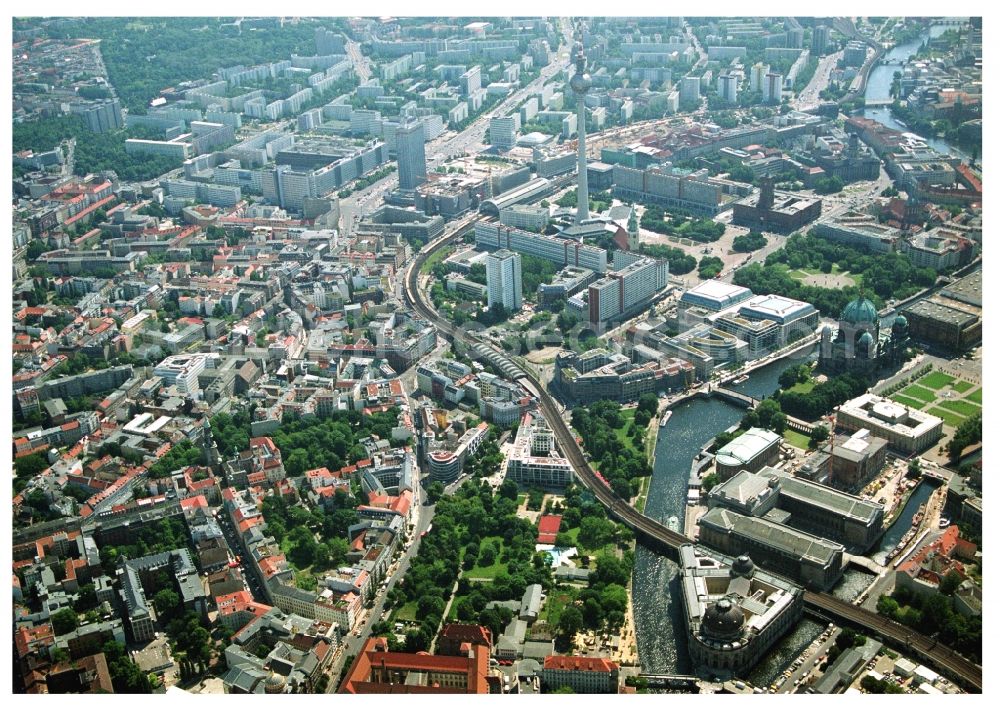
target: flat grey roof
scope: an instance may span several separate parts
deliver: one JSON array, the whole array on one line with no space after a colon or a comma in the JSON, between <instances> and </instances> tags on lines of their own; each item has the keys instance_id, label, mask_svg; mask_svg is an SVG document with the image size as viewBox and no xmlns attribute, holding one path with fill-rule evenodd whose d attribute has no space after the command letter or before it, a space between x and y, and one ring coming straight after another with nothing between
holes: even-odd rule
<instances>
[{"instance_id":1,"label":"flat grey roof","mask_svg":"<svg viewBox=\"0 0 1000 716\"><path fill-rule=\"evenodd\" d=\"M761 470L762 474L778 477L782 494L796 500L809 503L837 513L848 519L868 523L874 521L878 515L883 513L883 508L878 504L858 498L827 486L799 478L775 468L768 467Z\"/></svg>"},{"instance_id":2,"label":"flat grey roof","mask_svg":"<svg viewBox=\"0 0 1000 716\"><path fill-rule=\"evenodd\" d=\"M758 518L741 515L722 508L711 508L699 521L712 525L724 531L731 531L753 542L772 547L800 559L822 565L833 564L843 553L843 547L831 541L809 535L789 527Z\"/></svg>"}]
</instances>

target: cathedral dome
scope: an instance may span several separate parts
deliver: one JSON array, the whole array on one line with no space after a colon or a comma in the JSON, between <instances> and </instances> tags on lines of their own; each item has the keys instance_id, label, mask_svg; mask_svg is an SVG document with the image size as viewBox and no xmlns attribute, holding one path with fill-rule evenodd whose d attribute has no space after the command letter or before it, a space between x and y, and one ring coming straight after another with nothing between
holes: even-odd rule
<instances>
[{"instance_id":1,"label":"cathedral dome","mask_svg":"<svg viewBox=\"0 0 1000 716\"><path fill-rule=\"evenodd\" d=\"M723 641L738 639L742 632L745 619L741 609L734 604L731 599L723 597L706 608L702 620L702 629L707 637Z\"/></svg>"},{"instance_id":2,"label":"cathedral dome","mask_svg":"<svg viewBox=\"0 0 1000 716\"><path fill-rule=\"evenodd\" d=\"M859 297L847 304L841 315L840 320L850 324L875 324L878 316L877 311L873 303L869 300L863 297Z\"/></svg>"}]
</instances>

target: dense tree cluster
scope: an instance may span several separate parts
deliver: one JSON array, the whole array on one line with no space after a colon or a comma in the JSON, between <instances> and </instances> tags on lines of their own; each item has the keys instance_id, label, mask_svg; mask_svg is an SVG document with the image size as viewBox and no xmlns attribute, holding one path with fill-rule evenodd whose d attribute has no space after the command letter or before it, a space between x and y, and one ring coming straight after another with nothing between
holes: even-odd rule
<instances>
[{"instance_id":1,"label":"dense tree cluster","mask_svg":"<svg viewBox=\"0 0 1000 716\"><path fill-rule=\"evenodd\" d=\"M977 414L965 420L957 429L955 434L947 445L948 454L952 460L957 459L968 446L982 442L982 413Z\"/></svg>"},{"instance_id":2,"label":"dense tree cluster","mask_svg":"<svg viewBox=\"0 0 1000 716\"><path fill-rule=\"evenodd\" d=\"M606 191L595 191L589 193L589 207L590 211L599 213L608 209L611 205L613 201L612 195ZM577 190L574 188L565 193L556 201L556 205L562 208L574 208L577 206L578 198Z\"/></svg>"},{"instance_id":3,"label":"dense tree cluster","mask_svg":"<svg viewBox=\"0 0 1000 716\"><path fill-rule=\"evenodd\" d=\"M734 239L732 247L733 251L741 253L749 253L765 247L767 244L767 240L760 231L752 231L745 235L739 236Z\"/></svg>"},{"instance_id":4,"label":"dense tree cluster","mask_svg":"<svg viewBox=\"0 0 1000 716\"><path fill-rule=\"evenodd\" d=\"M50 25L49 35L60 38L101 38L101 52L110 83L115 87L124 104L134 111L141 111L163 89L184 81L208 78L219 68L239 64L253 67L265 58L271 61L286 59L292 54L310 55L315 53L314 32L318 22L304 19L292 23L286 22L270 27L236 29L223 18L193 17L175 17L167 18L92 17ZM335 19L323 18L327 29Z\"/></svg>"},{"instance_id":5,"label":"dense tree cluster","mask_svg":"<svg viewBox=\"0 0 1000 716\"><path fill-rule=\"evenodd\" d=\"M770 430L780 435L784 433L787 425L787 418L777 400L770 398L760 402L756 408L747 412L741 421L741 428L746 429L757 427Z\"/></svg>"},{"instance_id":6,"label":"dense tree cluster","mask_svg":"<svg viewBox=\"0 0 1000 716\"><path fill-rule=\"evenodd\" d=\"M458 581L458 596L464 597L458 609L459 620L475 622L489 627L495 636L500 634L512 615L506 610L487 610L486 603L493 600L520 599L527 585L537 582L547 586L552 584L551 571L541 558L535 558L534 544L537 538L537 529L531 522L517 517L517 485L505 482L496 495L485 481L468 481L453 495L443 496L437 504L433 530L422 538L418 553L411 562L406 577L389 592L388 602L396 607L411 601L416 604L419 627L408 630L403 648L408 651L426 650L437 632L448 599L460 568L471 569L481 561L490 562L490 555L482 555L481 545L490 537L501 537L504 547L500 557L493 546L493 560L500 558L506 563L508 575L501 574L491 582Z\"/></svg>"},{"instance_id":7,"label":"dense tree cluster","mask_svg":"<svg viewBox=\"0 0 1000 716\"><path fill-rule=\"evenodd\" d=\"M113 638L109 638L100 649L105 656L115 693L151 694L151 676L147 676L132 659L125 647Z\"/></svg>"},{"instance_id":8,"label":"dense tree cluster","mask_svg":"<svg viewBox=\"0 0 1000 716\"><path fill-rule=\"evenodd\" d=\"M124 130L96 133L88 129L79 116L70 115L42 119L30 122L16 123L13 129L13 145L15 151L30 149L37 152L50 150L65 140L72 138L77 140L74 152L74 170L80 175L111 170L115 171L120 179L131 181L147 180L177 168L182 163L179 159L162 155L144 154L127 154L124 141L130 137L128 131Z\"/></svg>"},{"instance_id":9,"label":"dense tree cluster","mask_svg":"<svg viewBox=\"0 0 1000 716\"><path fill-rule=\"evenodd\" d=\"M922 289L933 286L938 276L932 268L915 266L905 255L892 252L884 254L862 252L850 246L833 242L810 235L792 234L784 247L767 256L766 265L785 264L792 269L811 269L830 273L835 263L839 271L847 271L862 278L867 289L883 300L905 298Z\"/></svg>"},{"instance_id":10,"label":"dense tree cluster","mask_svg":"<svg viewBox=\"0 0 1000 716\"><path fill-rule=\"evenodd\" d=\"M924 594L917 593L905 587L895 589L891 597L881 596L877 605L878 612L927 635L936 635L941 642L978 663L982 663L982 619L980 615L968 616L954 609L951 597L942 593Z\"/></svg>"},{"instance_id":11,"label":"dense tree cluster","mask_svg":"<svg viewBox=\"0 0 1000 716\"><path fill-rule=\"evenodd\" d=\"M100 549L100 559L105 571L113 573L120 559L133 559L165 551L186 548L189 542L189 537L184 519L178 516L166 518L155 524L142 527L130 543L116 546L106 545Z\"/></svg>"},{"instance_id":12,"label":"dense tree cluster","mask_svg":"<svg viewBox=\"0 0 1000 716\"><path fill-rule=\"evenodd\" d=\"M749 288L753 293L759 295L776 294L810 303L817 308L821 315L835 318L839 316L844 306L857 295L855 291L844 289L832 289L805 285L790 277L786 268L772 264L766 265L752 263L734 272L733 283Z\"/></svg>"},{"instance_id":13,"label":"dense tree cluster","mask_svg":"<svg viewBox=\"0 0 1000 716\"><path fill-rule=\"evenodd\" d=\"M187 439L175 445L149 468L149 475L153 478L163 478L176 470L195 465L205 465L202 450Z\"/></svg>"},{"instance_id":14,"label":"dense tree cluster","mask_svg":"<svg viewBox=\"0 0 1000 716\"><path fill-rule=\"evenodd\" d=\"M779 401L782 411L808 421L816 420L832 411L835 407L865 392L869 386L864 377L856 374L844 373L839 375L829 377L825 382L814 385L809 392L803 393L781 390Z\"/></svg>"},{"instance_id":15,"label":"dense tree cluster","mask_svg":"<svg viewBox=\"0 0 1000 716\"><path fill-rule=\"evenodd\" d=\"M325 418L305 417L286 414L280 428L271 436L276 446L281 450L286 474L293 477L301 476L307 470L324 466L333 471L364 458L367 454L359 441L363 438L374 435L387 439L397 422L398 410L392 410L363 417L359 412L349 411ZM251 419L249 410L240 410L232 413L219 413L212 418L213 435L220 452L226 458L248 447Z\"/></svg>"},{"instance_id":16,"label":"dense tree cluster","mask_svg":"<svg viewBox=\"0 0 1000 716\"><path fill-rule=\"evenodd\" d=\"M644 455L635 445L642 446L646 426L635 423L632 439L628 444L614 432L625 425L625 420L621 414L621 406L616 402L604 400L596 402L588 407L576 407L572 413L572 425L583 439L585 447L599 467L600 472L618 496L628 499L636 494L641 478L651 474L650 466Z\"/></svg>"},{"instance_id":17,"label":"dense tree cluster","mask_svg":"<svg viewBox=\"0 0 1000 716\"><path fill-rule=\"evenodd\" d=\"M638 254L639 253L655 258L666 258L669 262L669 270L670 274L675 276L689 273L695 269L697 265L697 260L680 249L675 247L670 247L658 244L652 244L644 243L639 246Z\"/></svg>"},{"instance_id":18,"label":"dense tree cluster","mask_svg":"<svg viewBox=\"0 0 1000 716\"><path fill-rule=\"evenodd\" d=\"M35 476L50 467L43 451L24 456L14 459L16 475L20 478L26 478Z\"/></svg>"},{"instance_id":19,"label":"dense tree cluster","mask_svg":"<svg viewBox=\"0 0 1000 716\"><path fill-rule=\"evenodd\" d=\"M678 236L702 243L713 242L721 238L725 231L725 225L706 218L696 218L687 216L682 212L671 210L667 219L667 210L657 205L648 205L641 219L640 224L643 229L662 234Z\"/></svg>"},{"instance_id":20,"label":"dense tree cluster","mask_svg":"<svg viewBox=\"0 0 1000 716\"><path fill-rule=\"evenodd\" d=\"M843 190L844 183L838 176L830 176L822 177L814 182L813 188L816 194L824 195L835 194Z\"/></svg>"},{"instance_id":21,"label":"dense tree cluster","mask_svg":"<svg viewBox=\"0 0 1000 716\"><path fill-rule=\"evenodd\" d=\"M298 505L290 506L282 497L275 495L265 497L260 509L266 522L268 532L280 543L287 541L286 555L297 569L304 570L313 567L319 570L338 567L346 563L346 557L350 547L345 537L349 526L359 520L354 509L359 502L349 492L338 492L335 496L335 505L326 513L318 509L313 511Z\"/></svg>"},{"instance_id":22,"label":"dense tree cluster","mask_svg":"<svg viewBox=\"0 0 1000 716\"><path fill-rule=\"evenodd\" d=\"M721 258L714 256L703 256L699 262L698 267L698 276L702 279L710 279L715 277L721 272L724 267L724 263Z\"/></svg>"}]
</instances>

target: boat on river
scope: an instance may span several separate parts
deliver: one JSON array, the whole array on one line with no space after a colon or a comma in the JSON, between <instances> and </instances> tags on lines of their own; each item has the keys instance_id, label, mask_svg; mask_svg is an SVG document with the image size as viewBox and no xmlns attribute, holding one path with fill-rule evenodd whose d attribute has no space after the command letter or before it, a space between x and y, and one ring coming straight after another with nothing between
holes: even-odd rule
<instances>
[{"instance_id":1,"label":"boat on river","mask_svg":"<svg viewBox=\"0 0 1000 716\"><path fill-rule=\"evenodd\" d=\"M672 415L672 411L667 411L665 412L660 421L660 427L665 427Z\"/></svg>"}]
</instances>

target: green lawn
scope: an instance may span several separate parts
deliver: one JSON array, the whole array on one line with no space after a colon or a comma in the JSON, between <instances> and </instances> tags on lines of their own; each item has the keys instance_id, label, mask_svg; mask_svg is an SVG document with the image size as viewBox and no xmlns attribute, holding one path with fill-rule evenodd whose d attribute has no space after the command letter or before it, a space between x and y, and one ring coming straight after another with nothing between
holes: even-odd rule
<instances>
[{"instance_id":1,"label":"green lawn","mask_svg":"<svg viewBox=\"0 0 1000 716\"><path fill-rule=\"evenodd\" d=\"M792 393L807 394L811 392L815 385L815 381L811 380L803 383L797 383L790 388L787 389L787 392Z\"/></svg>"},{"instance_id":2,"label":"green lawn","mask_svg":"<svg viewBox=\"0 0 1000 716\"><path fill-rule=\"evenodd\" d=\"M927 410L928 413L942 419L947 425L958 428L966 418L938 407L933 407Z\"/></svg>"},{"instance_id":3,"label":"green lawn","mask_svg":"<svg viewBox=\"0 0 1000 716\"><path fill-rule=\"evenodd\" d=\"M959 381L952 386L952 389L959 394L963 394L971 389L975 385L966 381Z\"/></svg>"},{"instance_id":4,"label":"green lawn","mask_svg":"<svg viewBox=\"0 0 1000 716\"><path fill-rule=\"evenodd\" d=\"M554 588L550 592L546 599L544 607L539 615L539 620L543 620L550 625L557 625L563 609L573 601L576 595L576 590Z\"/></svg>"},{"instance_id":5,"label":"green lawn","mask_svg":"<svg viewBox=\"0 0 1000 716\"><path fill-rule=\"evenodd\" d=\"M451 249L451 247L446 245L433 252L427 259L422 269L422 273L431 273L436 265L442 262Z\"/></svg>"},{"instance_id":6,"label":"green lawn","mask_svg":"<svg viewBox=\"0 0 1000 716\"><path fill-rule=\"evenodd\" d=\"M624 421L622 427L615 429L616 435L624 442L629 443L630 439L627 434L628 430L634 421L635 409L633 408L621 410L620 413Z\"/></svg>"},{"instance_id":7,"label":"green lawn","mask_svg":"<svg viewBox=\"0 0 1000 716\"><path fill-rule=\"evenodd\" d=\"M918 410L923 410L925 404L922 402L905 396L899 393L898 393L891 396L892 400L911 408Z\"/></svg>"},{"instance_id":8,"label":"green lawn","mask_svg":"<svg viewBox=\"0 0 1000 716\"><path fill-rule=\"evenodd\" d=\"M416 602L407 602L393 612L390 621L416 621L416 614L417 606Z\"/></svg>"},{"instance_id":9,"label":"green lawn","mask_svg":"<svg viewBox=\"0 0 1000 716\"><path fill-rule=\"evenodd\" d=\"M962 415L966 417L970 417L981 412L981 406L962 400L952 400L948 401L941 401L940 406L944 409Z\"/></svg>"},{"instance_id":10,"label":"green lawn","mask_svg":"<svg viewBox=\"0 0 1000 716\"><path fill-rule=\"evenodd\" d=\"M805 268L793 269L787 268L789 277L801 282L805 279L811 276L823 275L843 275L855 284L859 283L857 277L853 274L843 271L837 264L833 264L832 270L827 274L819 269L813 268Z\"/></svg>"},{"instance_id":11,"label":"green lawn","mask_svg":"<svg viewBox=\"0 0 1000 716\"><path fill-rule=\"evenodd\" d=\"M982 388L978 388L978 389L966 396L965 397L966 400L974 402L978 404L982 404Z\"/></svg>"},{"instance_id":12,"label":"green lawn","mask_svg":"<svg viewBox=\"0 0 1000 716\"><path fill-rule=\"evenodd\" d=\"M935 371L919 380L919 384L923 385L936 391L952 383L955 379L951 376L939 371Z\"/></svg>"},{"instance_id":13,"label":"green lawn","mask_svg":"<svg viewBox=\"0 0 1000 716\"><path fill-rule=\"evenodd\" d=\"M935 400L937 396L934 391L930 390L919 385L911 385L899 392L900 393L915 400L921 401L926 404Z\"/></svg>"},{"instance_id":14,"label":"green lawn","mask_svg":"<svg viewBox=\"0 0 1000 716\"><path fill-rule=\"evenodd\" d=\"M805 450L809 450L809 437L791 429L785 429L784 436L785 441L798 448Z\"/></svg>"},{"instance_id":15,"label":"green lawn","mask_svg":"<svg viewBox=\"0 0 1000 716\"><path fill-rule=\"evenodd\" d=\"M490 537L483 540L481 548L487 543L491 541L496 550L497 558L492 565L484 566L477 565L471 569L463 572L463 576L470 578L481 578L494 579L501 575L508 575L508 571L507 564L500 561L503 554L503 540L499 537Z\"/></svg>"}]
</instances>

